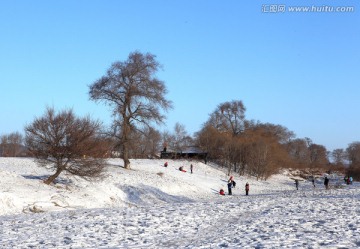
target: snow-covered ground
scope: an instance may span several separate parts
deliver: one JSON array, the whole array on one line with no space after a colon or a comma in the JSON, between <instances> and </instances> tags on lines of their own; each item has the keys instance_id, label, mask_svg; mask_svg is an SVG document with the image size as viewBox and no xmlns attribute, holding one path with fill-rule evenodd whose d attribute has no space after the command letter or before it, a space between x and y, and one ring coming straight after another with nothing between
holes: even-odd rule
<instances>
[{"instance_id":1,"label":"snow-covered ground","mask_svg":"<svg viewBox=\"0 0 360 249\"><path fill-rule=\"evenodd\" d=\"M220 196L218 192L221 187L227 192L226 182L228 178L225 173L217 169L196 161L169 161L169 167L162 167L166 160L131 160L132 170L126 170L121 167L122 161L118 159L110 159L106 177L96 182L88 182L80 178L63 174L55 185L47 186L41 182L52 172L36 165L32 159L24 158L0 158L0 248L224 248L360 248L360 186L357 182L352 185L346 185L330 177L331 190L325 190L321 179L317 180L315 190L310 182L300 181L300 189L296 192L294 181L286 174L277 175L266 181L257 181L251 178L234 176L237 184L232 196ZM250 182L250 195L245 197L244 184ZM194 164L194 174L189 174L190 164ZM184 173L177 169L183 165L188 172ZM342 188L334 188L335 184Z\"/></svg>"}]
</instances>

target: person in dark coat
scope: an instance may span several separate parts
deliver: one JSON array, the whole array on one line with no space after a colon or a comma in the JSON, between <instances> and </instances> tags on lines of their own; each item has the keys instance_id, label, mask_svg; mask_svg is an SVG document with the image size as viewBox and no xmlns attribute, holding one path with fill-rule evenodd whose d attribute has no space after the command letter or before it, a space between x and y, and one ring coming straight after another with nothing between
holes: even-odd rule
<instances>
[{"instance_id":1,"label":"person in dark coat","mask_svg":"<svg viewBox=\"0 0 360 249\"><path fill-rule=\"evenodd\" d=\"M249 190L249 184L248 181L245 185L246 196L247 194L248 196Z\"/></svg>"},{"instance_id":2,"label":"person in dark coat","mask_svg":"<svg viewBox=\"0 0 360 249\"><path fill-rule=\"evenodd\" d=\"M324 182L325 188L328 189L329 189L329 179L326 177L325 176Z\"/></svg>"},{"instance_id":3,"label":"person in dark coat","mask_svg":"<svg viewBox=\"0 0 360 249\"><path fill-rule=\"evenodd\" d=\"M296 189L298 190L299 184L299 180L296 179L295 182Z\"/></svg>"},{"instance_id":4,"label":"person in dark coat","mask_svg":"<svg viewBox=\"0 0 360 249\"><path fill-rule=\"evenodd\" d=\"M229 180L227 186L228 184L228 195L232 195L232 189L233 185L232 180Z\"/></svg>"},{"instance_id":5,"label":"person in dark coat","mask_svg":"<svg viewBox=\"0 0 360 249\"><path fill-rule=\"evenodd\" d=\"M193 165L192 164L190 165L191 175L193 172Z\"/></svg>"}]
</instances>

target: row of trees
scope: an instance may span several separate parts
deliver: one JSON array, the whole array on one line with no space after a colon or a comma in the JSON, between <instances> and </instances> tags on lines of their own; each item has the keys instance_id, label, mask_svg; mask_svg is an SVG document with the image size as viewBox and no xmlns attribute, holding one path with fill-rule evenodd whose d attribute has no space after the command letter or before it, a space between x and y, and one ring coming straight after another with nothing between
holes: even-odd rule
<instances>
[{"instance_id":1,"label":"row of trees","mask_svg":"<svg viewBox=\"0 0 360 249\"><path fill-rule=\"evenodd\" d=\"M0 151L2 156L19 156L23 143L31 155L37 158L40 165L52 165L55 173L44 181L49 185L64 171L87 178L97 177L101 176L105 164L104 158L113 156L115 151L124 161L124 168L130 169L130 158L142 158L155 155L161 150L162 143L166 142L169 147L175 150L182 150L184 146L197 145L208 152L210 160L214 160L228 169L228 173L250 174L260 179L266 179L281 168L306 168L314 171L319 168L325 168L334 167L343 168L346 163L350 164L349 171L356 177L360 171L360 143L352 143L345 151L341 149L333 151L334 162L330 164L329 155L324 146L312 143L309 138L301 139L295 138L294 133L283 126L246 120L245 115L246 109L242 101L236 100L219 104L216 109L212 112L200 131L196 133L194 137L190 136L183 125L179 123L175 124L174 132L159 132L154 126L163 123L165 117L163 113L172 108L172 103L165 98L167 91L164 83L155 76L160 67L154 55L132 52L126 61L113 63L105 75L89 86L89 94L90 100L107 104L112 108L113 124L109 129L104 129L99 121L92 120L88 117L80 118L75 115L72 110L65 110L57 112L52 108L48 108L43 116L35 119L31 124L25 127L25 139L18 133L1 136Z\"/></svg>"},{"instance_id":2,"label":"row of trees","mask_svg":"<svg viewBox=\"0 0 360 249\"><path fill-rule=\"evenodd\" d=\"M242 101L232 101L219 104L202 128L196 135L196 142L208 151L211 159L216 161L228 169L228 173L236 172L241 175L248 174L261 179L266 179L281 168L307 169L312 175L319 170L333 171L332 170L341 171L346 174L351 175L356 179L360 179L360 142L354 142L349 145L346 150L342 149L336 149L331 152L327 151L325 146L313 143L310 138L296 138L293 132L280 125L250 121L245 119L245 113L246 109Z\"/></svg>"},{"instance_id":3,"label":"row of trees","mask_svg":"<svg viewBox=\"0 0 360 249\"><path fill-rule=\"evenodd\" d=\"M197 142L209 152L211 159L218 161L220 165L222 165L228 168L228 173L235 172L239 173L240 175L249 174L262 179L266 179L281 168L306 168L312 171L319 168L329 167L329 161L327 152L324 146L312 143L310 139L294 139L295 135L285 127L273 124L250 121L245 119L245 107L242 101L233 101L220 104L213 113L211 113L209 119L197 134Z\"/></svg>"}]
</instances>

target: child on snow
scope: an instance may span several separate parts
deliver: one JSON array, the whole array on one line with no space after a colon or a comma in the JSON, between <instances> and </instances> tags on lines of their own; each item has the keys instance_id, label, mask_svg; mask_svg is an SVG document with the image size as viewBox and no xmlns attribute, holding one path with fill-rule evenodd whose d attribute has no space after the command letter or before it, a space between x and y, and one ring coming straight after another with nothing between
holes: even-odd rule
<instances>
[{"instance_id":1,"label":"child on snow","mask_svg":"<svg viewBox=\"0 0 360 249\"><path fill-rule=\"evenodd\" d=\"M220 189L219 195L220 194L221 195L225 195L225 193L223 189Z\"/></svg>"},{"instance_id":2,"label":"child on snow","mask_svg":"<svg viewBox=\"0 0 360 249\"><path fill-rule=\"evenodd\" d=\"M179 169L179 171L184 172L186 172L186 170L184 170L183 166L180 166Z\"/></svg>"}]
</instances>

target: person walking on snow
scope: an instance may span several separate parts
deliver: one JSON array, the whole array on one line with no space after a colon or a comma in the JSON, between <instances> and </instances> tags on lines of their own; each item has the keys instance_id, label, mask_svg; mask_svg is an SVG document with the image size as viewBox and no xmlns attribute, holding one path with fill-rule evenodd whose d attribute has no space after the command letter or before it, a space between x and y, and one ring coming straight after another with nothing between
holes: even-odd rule
<instances>
[{"instance_id":1,"label":"person walking on snow","mask_svg":"<svg viewBox=\"0 0 360 249\"><path fill-rule=\"evenodd\" d=\"M192 164L190 165L191 175L193 172L193 165Z\"/></svg>"},{"instance_id":2,"label":"person walking on snow","mask_svg":"<svg viewBox=\"0 0 360 249\"><path fill-rule=\"evenodd\" d=\"M299 184L299 180L296 179L295 182L296 189L298 190Z\"/></svg>"},{"instance_id":3,"label":"person walking on snow","mask_svg":"<svg viewBox=\"0 0 360 249\"><path fill-rule=\"evenodd\" d=\"M324 184L326 189L329 189L329 180L325 175Z\"/></svg>"},{"instance_id":4,"label":"person walking on snow","mask_svg":"<svg viewBox=\"0 0 360 249\"><path fill-rule=\"evenodd\" d=\"M248 181L245 185L246 196L247 194L248 196L249 190L249 184Z\"/></svg>"}]
</instances>

